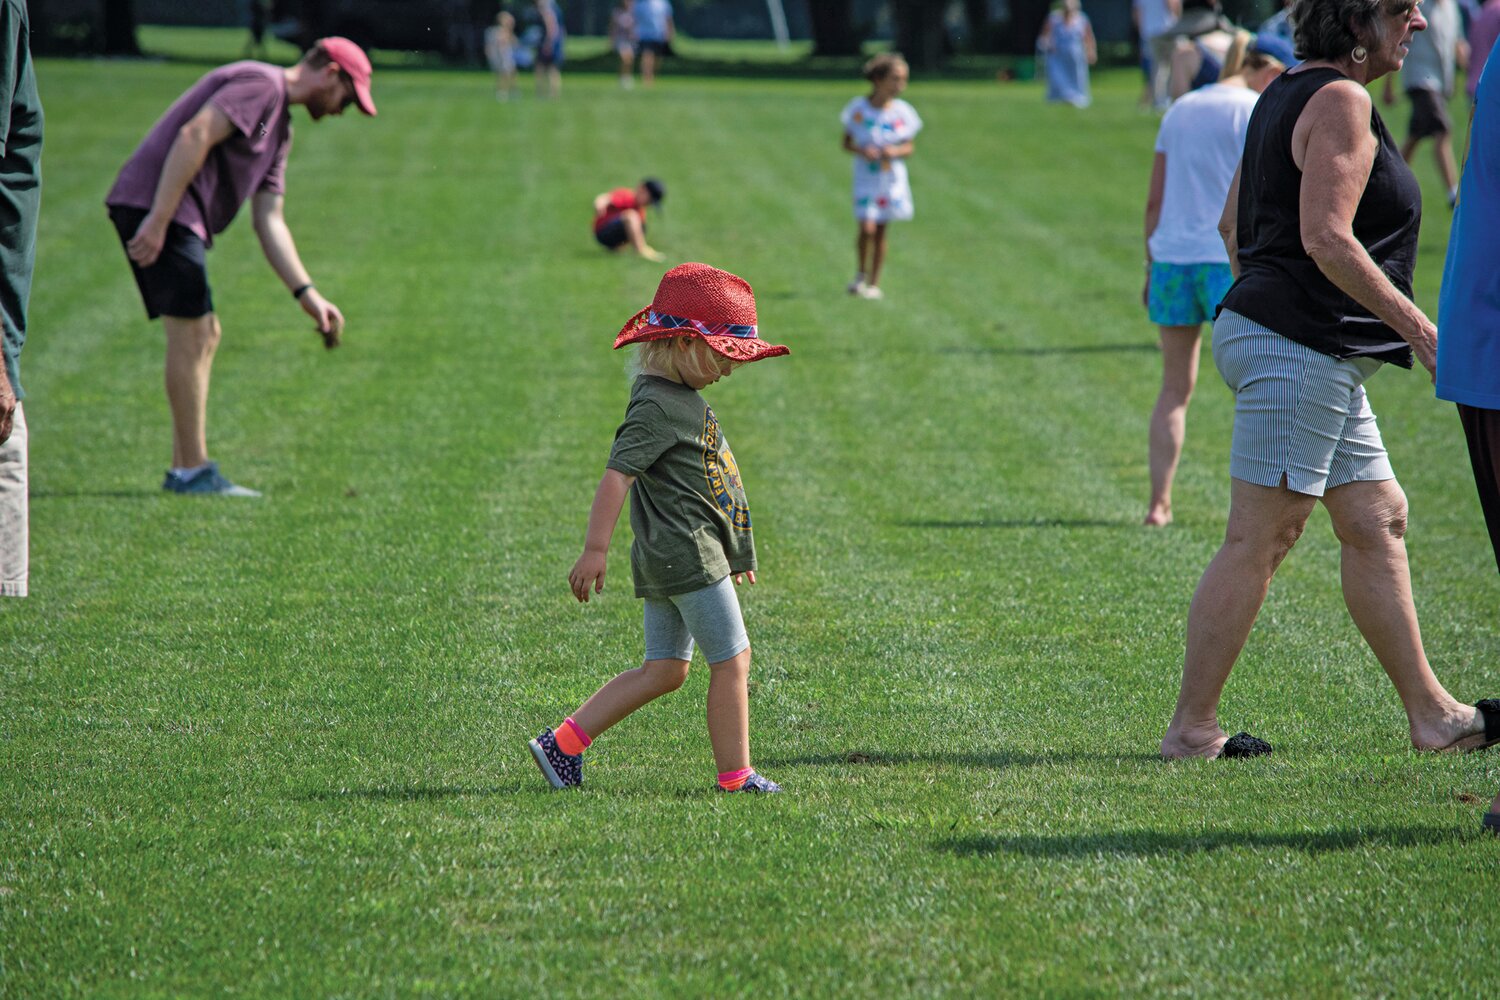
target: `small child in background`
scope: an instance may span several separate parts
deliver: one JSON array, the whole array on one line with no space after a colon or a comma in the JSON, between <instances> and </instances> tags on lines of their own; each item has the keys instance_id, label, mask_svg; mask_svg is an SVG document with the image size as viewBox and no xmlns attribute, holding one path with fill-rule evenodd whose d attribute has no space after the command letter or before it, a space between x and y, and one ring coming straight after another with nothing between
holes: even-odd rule
<instances>
[{"instance_id":1,"label":"small child in background","mask_svg":"<svg viewBox=\"0 0 1500 1000\"><path fill-rule=\"evenodd\" d=\"M736 461L713 412L698 392L748 362L790 353L759 338L753 292L744 279L701 263L686 263L664 274L651 305L626 322L613 346L640 343L631 397L591 508L584 550L569 574L570 587L580 603L604 589L608 546L627 492L631 500L631 564L636 596L644 599L644 665L615 676L554 730L546 729L528 745L540 769L554 789L582 785L582 752L604 731L649 702L680 687L687 678L695 642L710 663L707 721L721 791L779 792L781 787L756 773L750 763L748 681L751 653L735 589L745 578L754 585L756 566L750 516Z\"/></svg>"},{"instance_id":2,"label":"small child in background","mask_svg":"<svg viewBox=\"0 0 1500 1000\"><path fill-rule=\"evenodd\" d=\"M617 251L628 243L640 256L652 261L662 261L666 257L646 243L646 210L653 205L660 205L667 193L664 185L659 179L647 177L635 188L619 188L599 194L593 201L593 230L596 241L608 250Z\"/></svg>"},{"instance_id":3,"label":"small child in background","mask_svg":"<svg viewBox=\"0 0 1500 1000\"><path fill-rule=\"evenodd\" d=\"M632 11L632 0L620 0L611 12L608 37L610 47L619 57L619 84L624 89L630 89L634 86L633 69L636 41L635 20Z\"/></svg>"},{"instance_id":4,"label":"small child in background","mask_svg":"<svg viewBox=\"0 0 1500 1000\"><path fill-rule=\"evenodd\" d=\"M516 72L516 50L518 46L513 15L503 10L497 14L495 24L486 29L484 47L486 58L491 68L496 74L496 100L509 101L513 95Z\"/></svg>"},{"instance_id":5,"label":"small child in background","mask_svg":"<svg viewBox=\"0 0 1500 1000\"><path fill-rule=\"evenodd\" d=\"M867 299L882 299L879 281L887 249L887 223L893 220L911 220L914 212L905 160L913 151L915 138L923 123L911 105L899 98L909 79L909 66L899 54L885 53L866 62L862 74L873 85L870 96L853 99L842 111L843 149L855 155L853 175L854 213L858 224L856 273L846 290Z\"/></svg>"}]
</instances>

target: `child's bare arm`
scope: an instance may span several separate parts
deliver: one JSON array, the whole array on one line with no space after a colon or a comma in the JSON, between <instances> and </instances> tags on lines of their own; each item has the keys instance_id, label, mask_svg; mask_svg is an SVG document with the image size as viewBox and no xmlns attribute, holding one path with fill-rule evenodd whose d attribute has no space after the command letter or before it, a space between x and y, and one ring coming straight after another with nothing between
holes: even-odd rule
<instances>
[{"instance_id":1,"label":"child's bare arm","mask_svg":"<svg viewBox=\"0 0 1500 1000\"><path fill-rule=\"evenodd\" d=\"M903 143L881 147L880 152L881 156L886 159L897 159L910 156L914 150L914 141L909 140Z\"/></svg>"},{"instance_id":2,"label":"child's bare arm","mask_svg":"<svg viewBox=\"0 0 1500 1000\"><path fill-rule=\"evenodd\" d=\"M606 572L607 552L614 528L634 478L608 468L600 480L590 512L584 550L569 573L569 582L573 593L579 602L589 602L591 588L596 594L603 591Z\"/></svg>"}]
</instances>

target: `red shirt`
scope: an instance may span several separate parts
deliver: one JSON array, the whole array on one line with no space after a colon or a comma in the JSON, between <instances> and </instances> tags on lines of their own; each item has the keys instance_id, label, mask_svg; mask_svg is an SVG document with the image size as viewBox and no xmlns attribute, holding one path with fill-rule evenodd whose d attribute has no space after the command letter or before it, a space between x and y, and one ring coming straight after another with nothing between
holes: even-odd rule
<instances>
[{"instance_id":1,"label":"red shirt","mask_svg":"<svg viewBox=\"0 0 1500 1000\"><path fill-rule=\"evenodd\" d=\"M638 211L644 216L646 207L638 202L636 189L621 187L610 192L608 205L603 213L595 217L593 229L597 233L600 229L620 216L622 212L628 209L634 209Z\"/></svg>"}]
</instances>

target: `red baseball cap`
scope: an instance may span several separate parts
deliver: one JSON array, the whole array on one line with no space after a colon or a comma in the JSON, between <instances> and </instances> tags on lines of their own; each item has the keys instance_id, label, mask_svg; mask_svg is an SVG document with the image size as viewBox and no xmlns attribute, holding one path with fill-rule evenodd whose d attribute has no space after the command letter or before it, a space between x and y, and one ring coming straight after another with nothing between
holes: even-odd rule
<instances>
[{"instance_id":1,"label":"red baseball cap","mask_svg":"<svg viewBox=\"0 0 1500 1000\"><path fill-rule=\"evenodd\" d=\"M330 58L352 80L359 109L367 116L375 116L377 112L371 94L370 84L372 69L368 55L357 45L345 37L331 36L317 40L316 45L327 53Z\"/></svg>"}]
</instances>

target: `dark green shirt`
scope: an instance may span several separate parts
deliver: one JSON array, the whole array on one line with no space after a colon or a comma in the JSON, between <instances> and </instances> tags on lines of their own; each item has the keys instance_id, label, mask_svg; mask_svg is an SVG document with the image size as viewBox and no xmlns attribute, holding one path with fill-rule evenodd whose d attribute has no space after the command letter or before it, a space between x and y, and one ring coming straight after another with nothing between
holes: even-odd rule
<instances>
[{"instance_id":1,"label":"dark green shirt","mask_svg":"<svg viewBox=\"0 0 1500 1000\"><path fill-rule=\"evenodd\" d=\"M0 109L0 316L3 320L3 357L7 374L17 397L23 396L19 380L18 358L26 337L26 313L30 295L40 194L40 159L42 144L43 118L29 46L29 20L24 0L0 0Z\"/></svg>"},{"instance_id":2,"label":"dark green shirt","mask_svg":"<svg viewBox=\"0 0 1500 1000\"><path fill-rule=\"evenodd\" d=\"M656 376L642 375L635 380L625 418L618 432L606 467L636 478L631 488L632 568L636 596L660 598L690 592L713 584L730 574L753 570L756 566L749 508L735 459L712 411L697 390Z\"/></svg>"}]
</instances>

